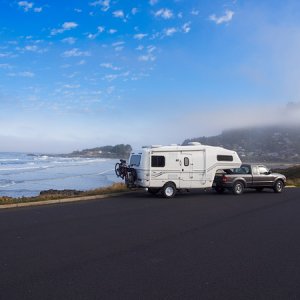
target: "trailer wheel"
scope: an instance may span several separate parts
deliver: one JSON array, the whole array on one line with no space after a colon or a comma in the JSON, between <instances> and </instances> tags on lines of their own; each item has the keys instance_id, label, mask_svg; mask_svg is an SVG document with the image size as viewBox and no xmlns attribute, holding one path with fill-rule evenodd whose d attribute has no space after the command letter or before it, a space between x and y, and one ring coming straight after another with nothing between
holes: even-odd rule
<instances>
[{"instance_id":1,"label":"trailer wheel","mask_svg":"<svg viewBox=\"0 0 300 300\"><path fill-rule=\"evenodd\" d=\"M162 189L162 193L165 198L173 198L175 196L176 192L176 188L174 184L170 182L164 185Z\"/></svg>"},{"instance_id":2,"label":"trailer wheel","mask_svg":"<svg viewBox=\"0 0 300 300\"><path fill-rule=\"evenodd\" d=\"M244 189L244 184L240 181L236 181L238 182L235 182L233 186L232 191L234 195L241 195L243 193Z\"/></svg>"},{"instance_id":3,"label":"trailer wheel","mask_svg":"<svg viewBox=\"0 0 300 300\"><path fill-rule=\"evenodd\" d=\"M279 179L279 180L276 181L273 189L275 193L281 193L283 191L284 185L283 181Z\"/></svg>"}]
</instances>

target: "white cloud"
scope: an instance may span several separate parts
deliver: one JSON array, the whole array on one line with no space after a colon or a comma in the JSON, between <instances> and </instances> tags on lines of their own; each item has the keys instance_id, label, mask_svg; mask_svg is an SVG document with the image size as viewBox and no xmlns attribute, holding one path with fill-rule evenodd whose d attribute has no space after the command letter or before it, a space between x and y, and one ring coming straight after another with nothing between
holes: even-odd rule
<instances>
[{"instance_id":1,"label":"white cloud","mask_svg":"<svg viewBox=\"0 0 300 300\"><path fill-rule=\"evenodd\" d=\"M33 2L23 1L19 1L18 3L19 7L23 8L24 11L27 12L31 10L34 10L32 11L38 13L42 12L43 8L41 7L34 7L34 3Z\"/></svg>"},{"instance_id":2,"label":"white cloud","mask_svg":"<svg viewBox=\"0 0 300 300\"><path fill-rule=\"evenodd\" d=\"M144 46L143 45L139 45L136 49L136 50L140 51L144 49Z\"/></svg>"},{"instance_id":3,"label":"white cloud","mask_svg":"<svg viewBox=\"0 0 300 300\"><path fill-rule=\"evenodd\" d=\"M20 1L19 0L18 5L23 8L25 12L27 12L33 8L34 4L33 2L24 1Z\"/></svg>"},{"instance_id":4,"label":"white cloud","mask_svg":"<svg viewBox=\"0 0 300 300\"><path fill-rule=\"evenodd\" d=\"M161 9L157 11L156 11L154 15L157 17L160 17L164 19L169 19L173 17L173 13L170 9L164 8Z\"/></svg>"},{"instance_id":5,"label":"white cloud","mask_svg":"<svg viewBox=\"0 0 300 300\"><path fill-rule=\"evenodd\" d=\"M132 8L131 11L132 15L134 15L138 13L139 12L138 8Z\"/></svg>"},{"instance_id":6,"label":"white cloud","mask_svg":"<svg viewBox=\"0 0 300 300\"><path fill-rule=\"evenodd\" d=\"M156 59L155 55L153 53L156 49L156 47L152 45L151 45L149 46L148 46L145 54L144 55L140 55L138 58L139 61L143 61L146 62L151 61L155 61Z\"/></svg>"},{"instance_id":7,"label":"white cloud","mask_svg":"<svg viewBox=\"0 0 300 300\"><path fill-rule=\"evenodd\" d=\"M98 0L100 1L96 1L89 4L92 6L100 6L102 11L106 11L109 10L110 6L110 0Z\"/></svg>"},{"instance_id":8,"label":"white cloud","mask_svg":"<svg viewBox=\"0 0 300 300\"><path fill-rule=\"evenodd\" d=\"M62 41L62 42L67 43L71 45L75 43L77 39L73 37L67 37L69 38L64 38Z\"/></svg>"},{"instance_id":9,"label":"white cloud","mask_svg":"<svg viewBox=\"0 0 300 300\"><path fill-rule=\"evenodd\" d=\"M149 61L155 61L156 57L150 54L144 54L146 55L142 55L138 57L139 62L140 61L144 61L146 62Z\"/></svg>"},{"instance_id":10,"label":"white cloud","mask_svg":"<svg viewBox=\"0 0 300 300\"><path fill-rule=\"evenodd\" d=\"M34 7L34 12L38 13L42 12L43 8L41 7L36 7L35 9Z\"/></svg>"},{"instance_id":11,"label":"white cloud","mask_svg":"<svg viewBox=\"0 0 300 300\"><path fill-rule=\"evenodd\" d=\"M38 47L35 45L28 45L27 47L26 45L24 49L27 51L36 52L38 51Z\"/></svg>"},{"instance_id":12,"label":"white cloud","mask_svg":"<svg viewBox=\"0 0 300 300\"><path fill-rule=\"evenodd\" d=\"M122 46L117 46L116 48L115 46L115 51L119 51L118 52L123 50L125 48Z\"/></svg>"},{"instance_id":13,"label":"white cloud","mask_svg":"<svg viewBox=\"0 0 300 300\"><path fill-rule=\"evenodd\" d=\"M120 46L120 45L124 45L126 43L123 41L118 41L120 42L116 42L112 44L113 47Z\"/></svg>"},{"instance_id":14,"label":"white cloud","mask_svg":"<svg viewBox=\"0 0 300 300\"><path fill-rule=\"evenodd\" d=\"M32 72L28 71L23 71L25 72L11 73L7 74L12 77L23 77L28 78L32 78L36 75Z\"/></svg>"},{"instance_id":15,"label":"white cloud","mask_svg":"<svg viewBox=\"0 0 300 300\"><path fill-rule=\"evenodd\" d=\"M128 71L123 73L117 74L110 74L106 75L101 79L105 80L110 81L108 82L115 80L119 78L125 78L129 76L130 74L130 72Z\"/></svg>"},{"instance_id":16,"label":"white cloud","mask_svg":"<svg viewBox=\"0 0 300 300\"><path fill-rule=\"evenodd\" d=\"M177 29L173 27L172 28L168 28L164 29L164 35L167 36L171 36L177 32Z\"/></svg>"},{"instance_id":17,"label":"white cloud","mask_svg":"<svg viewBox=\"0 0 300 300\"><path fill-rule=\"evenodd\" d=\"M74 28L78 27L78 24L74 22L64 22L61 28L57 29L52 29L51 31L51 35L54 35L62 33L66 31L68 31L72 29L76 29Z\"/></svg>"},{"instance_id":18,"label":"white cloud","mask_svg":"<svg viewBox=\"0 0 300 300\"><path fill-rule=\"evenodd\" d=\"M78 13L81 13L82 11L82 9L75 8L74 11Z\"/></svg>"},{"instance_id":19,"label":"white cloud","mask_svg":"<svg viewBox=\"0 0 300 300\"><path fill-rule=\"evenodd\" d=\"M65 22L62 27L64 30L68 30L76 28L78 25L77 23L73 22Z\"/></svg>"},{"instance_id":20,"label":"white cloud","mask_svg":"<svg viewBox=\"0 0 300 300\"><path fill-rule=\"evenodd\" d=\"M134 37L134 39L140 40L147 36L149 34L138 33L140 34L135 34Z\"/></svg>"},{"instance_id":21,"label":"white cloud","mask_svg":"<svg viewBox=\"0 0 300 300\"><path fill-rule=\"evenodd\" d=\"M225 13L225 15L218 17L214 14L209 16L209 20L213 21L214 22L218 25L223 23L227 23L231 21L234 15L234 12L230 10L226 10Z\"/></svg>"},{"instance_id":22,"label":"white cloud","mask_svg":"<svg viewBox=\"0 0 300 300\"><path fill-rule=\"evenodd\" d=\"M192 23L188 22L186 23L182 26L182 30L184 33L188 33L191 29L190 24Z\"/></svg>"},{"instance_id":23,"label":"white cloud","mask_svg":"<svg viewBox=\"0 0 300 300\"><path fill-rule=\"evenodd\" d=\"M89 33L88 36L89 39L94 39L98 36L103 32L105 31L105 28L102 26L98 26L97 28L97 32L95 34Z\"/></svg>"},{"instance_id":24,"label":"white cloud","mask_svg":"<svg viewBox=\"0 0 300 300\"><path fill-rule=\"evenodd\" d=\"M192 8L191 14L195 16L198 16L199 14L199 10L193 9Z\"/></svg>"},{"instance_id":25,"label":"white cloud","mask_svg":"<svg viewBox=\"0 0 300 300\"><path fill-rule=\"evenodd\" d=\"M108 69L115 70L116 71L121 69L121 68L113 66L111 63L103 63L99 65L102 67Z\"/></svg>"},{"instance_id":26,"label":"white cloud","mask_svg":"<svg viewBox=\"0 0 300 300\"><path fill-rule=\"evenodd\" d=\"M76 89L80 88L80 84L73 85L67 84L63 85L64 88L69 89Z\"/></svg>"},{"instance_id":27,"label":"white cloud","mask_svg":"<svg viewBox=\"0 0 300 300\"><path fill-rule=\"evenodd\" d=\"M3 53L4 52L0 53L0 58L7 57L11 57L12 55L13 54L9 52Z\"/></svg>"},{"instance_id":28,"label":"white cloud","mask_svg":"<svg viewBox=\"0 0 300 300\"><path fill-rule=\"evenodd\" d=\"M109 34L113 34L117 32L117 30L115 29L109 29L108 32Z\"/></svg>"},{"instance_id":29,"label":"white cloud","mask_svg":"<svg viewBox=\"0 0 300 300\"><path fill-rule=\"evenodd\" d=\"M150 0L149 3L151 6L152 6L158 3L158 0Z\"/></svg>"},{"instance_id":30,"label":"white cloud","mask_svg":"<svg viewBox=\"0 0 300 300\"><path fill-rule=\"evenodd\" d=\"M0 69L10 69L13 67L11 65L4 63L6 64L0 64Z\"/></svg>"},{"instance_id":31,"label":"white cloud","mask_svg":"<svg viewBox=\"0 0 300 300\"><path fill-rule=\"evenodd\" d=\"M115 11L112 13L114 17L119 18L124 18L124 12L122 10L119 10Z\"/></svg>"},{"instance_id":32,"label":"white cloud","mask_svg":"<svg viewBox=\"0 0 300 300\"><path fill-rule=\"evenodd\" d=\"M73 49L66 51L61 55L64 57L74 57L89 56L91 55L90 52L86 51L81 51L77 48L73 48Z\"/></svg>"}]
</instances>

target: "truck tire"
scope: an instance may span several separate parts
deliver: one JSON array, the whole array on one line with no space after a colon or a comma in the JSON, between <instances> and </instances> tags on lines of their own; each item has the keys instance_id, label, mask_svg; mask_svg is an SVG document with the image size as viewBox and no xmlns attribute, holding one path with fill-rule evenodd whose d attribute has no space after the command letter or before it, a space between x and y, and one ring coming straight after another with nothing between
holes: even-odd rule
<instances>
[{"instance_id":1,"label":"truck tire","mask_svg":"<svg viewBox=\"0 0 300 300\"><path fill-rule=\"evenodd\" d=\"M243 182L239 181L235 182L232 188L232 191L234 195L241 195L244 191L244 186Z\"/></svg>"},{"instance_id":2,"label":"truck tire","mask_svg":"<svg viewBox=\"0 0 300 300\"><path fill-rule=\"evenodd\" d=\"M280 193L282 192L284 188L284 184L282 180L278 179L275 183L273 189L275 193Z\"/></svg>"},{"instance_id":3,"label":"truck tire","mask_svg":"<svg viewBox=\"0 0 300 300\"><path fill-rule=\"evenodd\" d=\"M176 192L176 186L171 182L169 182L165 184L162 189L162 195L166 198L173 198L175 196Z\"/></svg>"}]
</instances>

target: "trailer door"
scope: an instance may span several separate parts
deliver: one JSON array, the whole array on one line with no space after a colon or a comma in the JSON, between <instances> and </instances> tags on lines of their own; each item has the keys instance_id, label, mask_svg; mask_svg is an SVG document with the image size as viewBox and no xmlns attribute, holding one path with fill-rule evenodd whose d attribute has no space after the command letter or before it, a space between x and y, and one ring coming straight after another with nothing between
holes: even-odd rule
<instances>
[{"instance_id":1,"label":"trailer door","mask_svg":"<svg viewBox=\"0 0 300 300\"><path fill-rule=\"evenodd\" d=\"M190 188L192 187L193 177L193 166L192 155L188 153L182 153L180 159L180 167L181 165L180 174L181 172L180 176L179 187L182 188Z\"/></svg>"}]
</instances>

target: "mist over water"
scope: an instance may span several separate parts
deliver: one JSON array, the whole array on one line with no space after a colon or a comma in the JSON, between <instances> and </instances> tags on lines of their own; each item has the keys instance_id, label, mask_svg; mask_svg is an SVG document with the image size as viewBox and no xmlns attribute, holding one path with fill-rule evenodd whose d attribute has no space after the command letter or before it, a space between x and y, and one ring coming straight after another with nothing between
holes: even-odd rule
<instances>
[{"instance_id":1,"label":"mist over water","mask_svg":"<svg viewBox=\"0 0 300 300\"><path fill-rule=\"evenodd\" d=\"M114 166L117 160L112 159L90 158L74 158L54 157L42 155L38 156L34 156L21 153L13 153L8 152L4 153L0 153L0 196L20 197L25 196L37 196L42 190L55 189L61 190L66 189L86 190L108 186L115 182L119 181L115 175L114 170Z\"/></svg>"}]
</instances>

